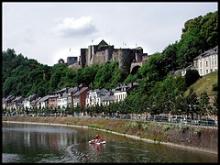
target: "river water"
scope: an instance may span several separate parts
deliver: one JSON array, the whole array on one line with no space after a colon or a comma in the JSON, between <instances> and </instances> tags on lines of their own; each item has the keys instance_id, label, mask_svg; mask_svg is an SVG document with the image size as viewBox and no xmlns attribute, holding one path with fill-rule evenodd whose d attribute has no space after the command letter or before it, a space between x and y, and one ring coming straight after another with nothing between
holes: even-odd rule
<instances>
[{"instance_id":1,"label":"river water","mask_svg":"<svg viewBox=\"0 0 220 165\"><path fill-rule=\"evenodd\" d=\"M53 163L65 163L80 162L84 163L89 162L160 162L217 162L217 155L202 152L179 149L159 144L148 143L116 135L109 133L99 132L92 129L75 128L55 126L51 126L19 124L4 123L2 129L2 140L3 144L2 155L2 162L22 162ZM87 144L98 132L107 142L106 144L98 145Z\"/></svg>"}]
</instances>

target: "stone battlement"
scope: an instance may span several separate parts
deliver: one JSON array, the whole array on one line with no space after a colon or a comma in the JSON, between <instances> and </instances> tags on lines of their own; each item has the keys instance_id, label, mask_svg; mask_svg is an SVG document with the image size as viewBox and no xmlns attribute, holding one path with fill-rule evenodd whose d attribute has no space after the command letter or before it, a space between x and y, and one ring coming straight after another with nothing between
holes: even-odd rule
<instances>
[{"instance_id":1,"label":"stone battlement","mask_svg":"<svg viewBox=\"0 0 220 165\"><path fill-rule=\"evenodd\" d=\"M89 48L82 48L81 50L80 61L81 67L92 66L90 65L99 64L103 64L108 62L109 61L116 61L119 63L119 67L123 72L128 74L130 71L131 64L134 62L142 63L146 58L147 54L145 53L143 53L143 49L140 47L135 48L133 49L127 48L123 48L115 49L113 45L109 45L103 40L97 45L91 45L87 47Z\"/></svg>"}]
</instances>

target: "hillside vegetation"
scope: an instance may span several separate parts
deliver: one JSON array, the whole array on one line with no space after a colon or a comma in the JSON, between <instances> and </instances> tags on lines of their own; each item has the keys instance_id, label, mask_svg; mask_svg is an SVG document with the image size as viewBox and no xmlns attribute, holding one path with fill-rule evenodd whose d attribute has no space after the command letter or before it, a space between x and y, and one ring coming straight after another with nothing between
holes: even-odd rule
<instances>
[{"instance_id":1,"label":"hillside vegetation","mask_svg":"<svg viewBox=\"0 0 220 165\"><path fill-rule=\"evenodd\" d=\"M151 55L146 63L134 74L125 75L119 70L117 62L109 62L105 64L82 68L78 70L70 69L64 64L56 64L51 67L40 64L35 60L25 58L22 54L17 55L13 49L8 49L7 51L3 51L3 96L8 96L9 94L16 95L27 96L34 93L43 96L56 90L65 87L70 87L78 85L82 83L92 88L104 88L111 89L122 83L138 82L139 86L129 94L125 101L118 104L107 107L101 107L100 110L126 112L148 112L155 114L163 112L164 113L206 113L207 106L210 102L207 102L207 94L203 92L203 96L200 101L192 89L186 97L184 93L187 89L186 81L184 77L174 77L171 73L178 69L189 65L195 57L206 50L215 47L218 43L218 13L216 11L189 20L185 22L182 32L181 39L172 44L168 45L162 52L158 52ZM212 113L216 113L217 112L216 108L213 108ZM189 105L194 105L195 109L189 108ZM218 106L216 98L216 102L215 106ZM207 83L206 87L211 84Z\"/></svg>"},{"instance_id":2,"label":"hillside vegetation","mask_svg":"<svg viewBox=\"0 0 220 165\"><path fill-rule=\"evenodd\" d=\"M207 96L216 96L217 94L217 89L214 88L217 88L218 74L218 72L213 72L211 73L210 73L206 75L198 80L193 84L189 87L185 93L185 95L188 95L189 93L189 89L192 88L194 92L198 95L200 95L205 92L209 95Z\"/></svg>"}]
</instances>

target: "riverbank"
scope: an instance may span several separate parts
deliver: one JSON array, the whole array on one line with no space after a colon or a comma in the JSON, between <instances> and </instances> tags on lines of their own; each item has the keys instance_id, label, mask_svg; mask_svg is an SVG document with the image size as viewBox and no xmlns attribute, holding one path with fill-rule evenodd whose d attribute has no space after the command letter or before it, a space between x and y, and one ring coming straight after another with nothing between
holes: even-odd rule
<instances>
[{"instance_id":1,"label":"riverbank","mask_svg":"<svg viewBox=\"0 0 220 165\"><path fill-rule=\"evenodd\" d=\"M91 118L65 117L44 117L16 116L11 117L3 117L3 121L6 122L34 124L55 125L60 126L79 127L86 128L90 128L115 134L125 136L131 138L153 143L158 143L174 147L178 147L184 149L196 150L216 154L218 154L218 128L215 129L211 128L184 126L186 125L174 125L161 123L151 122L132 121L124 120L103 119Z\"/></svg>"}]
</instances>

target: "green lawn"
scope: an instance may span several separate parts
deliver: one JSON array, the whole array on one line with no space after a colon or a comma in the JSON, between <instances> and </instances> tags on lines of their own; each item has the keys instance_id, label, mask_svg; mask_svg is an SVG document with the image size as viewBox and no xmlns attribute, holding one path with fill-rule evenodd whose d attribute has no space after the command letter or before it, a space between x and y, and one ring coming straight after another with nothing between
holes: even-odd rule
<instances>
[{"instance_id":1,"label":"green lawn","mask_svg":"<svg viewBox=\"0 0 220 165\"><path fill-rule=\"evenodd\" d=\"M194 88L193 89L196 93L198 95L202 94L201 93L206 91L209 96L213 96L217 95L217 92L215 92L211 89L213 89L213 85L216 84L217 84L218 78L218 72L216 71L217 72L213 72L206 75L198 80L193 84L189 87L185 93L185 95L188 95L189 91L190 88Z\"/></svg>"}]
</instances>

